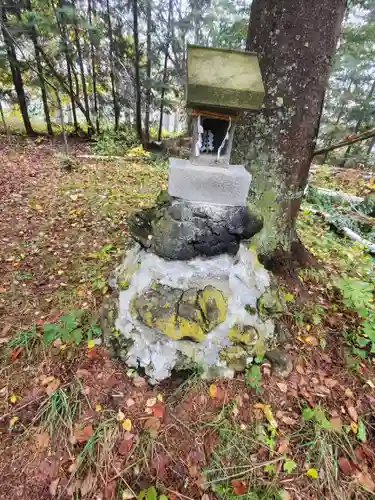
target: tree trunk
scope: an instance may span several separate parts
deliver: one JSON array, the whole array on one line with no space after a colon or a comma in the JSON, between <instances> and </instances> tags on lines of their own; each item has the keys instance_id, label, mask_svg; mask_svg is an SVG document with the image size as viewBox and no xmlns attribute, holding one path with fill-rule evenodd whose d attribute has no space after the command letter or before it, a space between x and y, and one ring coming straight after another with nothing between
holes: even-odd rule
<instances>
[{"instance_id":1,"label":"tree trunk","mask_svg":"<svg viewBox=\"0 0 375 500\"><path fill-rule=\"evenodd\" d=\"M8 136L8 129L5 118L1 101L1 95L0 97L0 115L1 119L4 129L5 132Z\"/></svg>"},{"instance_id":2,"label":"tree trunk","mask_svg":"<svg viewBox=\"0 0 375 500\"><path fill-rule=\"evenodd\" d=\"M77 12L75 7L75 3L73 1L73 6L75 10L74 23L74 36L78 59L78 64L80 69L80 73L82 85L84 102L86 111L85 115L88 127L88 134L92 136L93 128L90 116L90 108L87 90L85 73L84 68L81 45L79 38L79 32L77 20Z\"/></svg>"},{"instance_id":3,"label":"tree trunk","mask_svg":"<svg viewBox=\"0 0 375 500\"><path fill-rule=\"evenodd\" d=\"M138 21L138 0L133 0L133 26L134 48L135 56L134 60L135 68L135 74L136 96L136 128L138 137L141 142L142 140L142 128L141 105L141 98L140 75L140 57L139 44Z\"/></svg>"},{"instance_id":4,"label":"tree trunk","mask_svg":"<svg viewBox=\"0 0 375 500\"><path fill-rule=\"evenodd\" d=\"M263 109L256 113L248 112L245 116L243 125L237 128L233 158L234 163L244 163L253 176L249 194L254 211L263 217L264 227L253 240L259 255L269 268L292 267L293 259L300 261L305 257L295 229L295 223L305 188L318 130L324 95L345 9L346 0L323 0L312 2L308 0L253 0L247 43L247 48L258 53L266 93Z\"/></svg>"},{"instance_id":5,"label":"tree trunk","mask_svg":"<svg viewBox=\"0 0 375 500\"><path fill-rule=\"evenodd\" d=\"M110 45L110 55L109 53L110 60L110 75L113 103L115 123L115 130L117 130L119 126L119 122L120 110L116 89L114 67L114 56L113 58L114 50L113 33L111 19L110 11L109 0L106 0L106 4L108 21L108 34Z\"/></svg>"},{"instance_id":6,"label":"tree trunk","mask_svg":"<svg viewBox=\"0 0 375 500\"><path fill-rule=\"evenodd\" d=\"M172 9L173 5L171 0L169 0L168 22L167 33L167 38L166 42L164 62L163 77L163 84L161 93L160 116L159 122L158 141L160 141L162 136L162 128L164 108L165 89L167 80L167 71L169 47L171 36L171 31Z\"/></svg>"},{"instance_id":7,"label":"tree trunk","mask_svg":"<svg viewBox=\"0 0 375 500\"><path fill-rule=\"evenodd\" d=\"M47 129L48 134L52 136L53 132L52 125L50 117L48 101L47 96L47 91L45 83L41 61L41 56L38 44L38 35L36 27L34 21L30 28L30 35L34 48L35 57L37 70L41 92L43 106L45 118ZM31 0L26 0L26 7L31 14L32 11Z\"/></svg>"},{"instance_id":8,"label":"tree trunk","mask_svg":"<svg viewBox=\"0 0 375 500\"><path fill-rule=\"evenodd\" d=\"M91 59L92 73L93 91L94 105L94 109L96 128L96 132L99 133L100 129L98 108L97 89L97 80L96 63L96 59L95 48L91 30L90 30L89 34L90 42L90 49ZM92 26L92 17L93 11L95 15L95 8L93 0L88 0L88 15L89 19L90 27Z\"/></svg>"},{"instance_id":9,"label":"tree trunk","mask_svg":"<svg viewBox=\"0 0 375 500\"><path fill-rule=\"evenodd\" d=\"M27 135L32 136L36 135L32 127L29 117L27 104L22 76L19 63L16 54L16 52L12 37L9 31L6 11L4 7L0 7L1 13L2 29L2 33L13 80L14 87L17 94L20 109L24 125Z\"/></svg>"},{"instance_id":10,"label":"tree trunk","mask_svg":"<svg viewBox=\"0 0 375 500\"><path fill-rule=\"evenodd\" d=\"M146 11L147 33L147 42L146 40L147 48L147 64L146 71L147 83L147 87L145 103L145 123L144 138L146 145L150 143L150 118L151 96L151 70L152 50L151 39L152 23L151 14L152 16L151 0L147 0L146 5Z\"/></svg>"},{"instance_id":11,"label":"tree trunk","mask_svg":"<svg viewBox=\"0 0 375 500\"><path fill-rule=\"evenodd\" d=\"M78 133L79 128L76 111L76 107L73 87L72 70L72 63L69 51L67 31L65 26L63 22L61 23L56 11L53 0L52 1L52 5L62 41L66 64L67 68L68 86L68 92L71 103L71 108L73 117L73 121L75 132ZM62 8L64 7L64 0L59 0L59 7Z\"/></svg>"}]
</instances>

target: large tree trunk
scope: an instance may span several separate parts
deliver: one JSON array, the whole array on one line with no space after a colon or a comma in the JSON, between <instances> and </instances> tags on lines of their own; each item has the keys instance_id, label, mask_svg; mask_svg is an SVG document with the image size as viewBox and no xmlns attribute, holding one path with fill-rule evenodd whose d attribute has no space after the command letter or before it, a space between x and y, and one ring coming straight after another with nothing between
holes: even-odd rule
<instances>
[{"instance_id":1,"label":"large tree trunk","mask_svg":"<svg viewBox=\"0 0 375 500\"><path fill-rule=\"evenodd\" d=\"M40 86L45 119L47 127L47 131L49 135L53 135L52 123L51 122L48 102L47 95L47 91L44 78L43 72L43 68L41 62L41 56L39 48L38 39L38 34L34 20L30 28L30 36L33 42L36 64L39 82L39 86ZM26 0L26 6L29 12L32 12L31 0Z\"/></svg>"},{"instance_id":2,"label":"large tree trunk","mask_svg":"<svg viewBox=\"0 0 375 500\"><path fill-rule=\"evenodd\" d=\"M139 43L138 20L138 0L133 0L133 26L134 48L135 81L136 91L136 128L138 137L141 142L142 140L142 128L141 105L141 98L140 75L140 56Z\"/></svg>"},{"instance_id":3,"label":"large tree trunk","mask_svg":"<svg viewBox=\"0 0 375 500\"><path fill-rule=\"evenodd\" d=\"M33 136L35 133L33 129L29 118L26 98L22 76L20 69L19 61L18 61L14 44L12 37L9 31L7 16L5 8L0 6L1 13L2 33L13 80L14 87L17 94L20 109L24 125L27 135Z\"/></svg>"},{"instance_id":4,"label":"large tree trunk","mask_svg":"<svg viewBox=\"0 0 375 500\"><path fill-rule=\"evenodd\" d=\"M253 176L249 195L253 208L264 218L264 227L254 240L259 255L265 264L274 269L281 265L292 265L292 259L304 260L295 227L295 223L305 188L318 130L324 95L345 9L346 0L278 0L254 0L251 11L247 48L258 53L266 93L263 110L256 112L248 112L244 119L244 124L237 129L233 158L234 163L244 163Z\"/></svg>"},{"instance_id":5,"label":"large tree trunk","mask_svg":"<svg viewBox=\"0 0 375 500\"><path fill-rule=\"evenodd\" d=\"M147 33L147 43L146 41L147 49L147 66L146 68L147 86L145 104L145 116L144 139L146 146L150 141L150 118L151 96L151 74L152 52L151 38L152 24L152 15L151 0L146 0L146 11Z\"/></svg>"},{"instance_id":6,"label":"large tree trunk","mask_svg":"<svg viewBox=\"0 0 375 500\"><path fill-rule=\"evenodd\" d=\"M167 38L166 42L164 59L163 80L163 84L161 92L160 116L159 121L158 141L160 141L162 137L162 129L164 108L165 90L166 90L167 76L168 62L169 46L171 38L172 15L172 11L173 5L172 0L169 0L168 22L167 29Z\"/></svg>"}]
</instances>

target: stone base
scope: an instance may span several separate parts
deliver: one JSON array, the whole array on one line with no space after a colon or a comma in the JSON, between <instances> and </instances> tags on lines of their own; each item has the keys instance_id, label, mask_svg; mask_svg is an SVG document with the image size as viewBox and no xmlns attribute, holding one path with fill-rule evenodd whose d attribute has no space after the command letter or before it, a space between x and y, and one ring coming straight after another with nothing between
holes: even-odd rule
<instances>
[{"instance_id":1,"label":"stone base","mask_svg":"<svg viewBox=\"0 0 375 500\"><path fill-rule=\"evenodd\" d=\"M148 252L137 246L129 251L123 263L116 271L110 282L111 286L119 290L115 328L104 327L105 344L130 367L143 368L153 384L171 376L172 370L187 369L197 366L206 377L233 376L234 372L245 368L255 355L262 355L274 340L276 334L273 320L264 315L265 298L270 294L271 286L269 274L259 262L255 253L242 244L236 256L225 254L209 258L196 258L189 261L169 261Z\"/></svg>"}]
</instances>

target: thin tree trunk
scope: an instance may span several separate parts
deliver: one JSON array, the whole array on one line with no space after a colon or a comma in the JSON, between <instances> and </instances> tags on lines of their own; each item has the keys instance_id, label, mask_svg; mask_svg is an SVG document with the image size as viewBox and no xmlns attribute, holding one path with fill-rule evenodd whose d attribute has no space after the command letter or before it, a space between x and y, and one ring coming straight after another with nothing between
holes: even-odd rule
<instances>
[{"instance_id":1,"label":"thin tree trunk","mask_svg":"<svg viewBox=\"0 0 375 500\"><path fill-rule=\"evenodd\" d=\"M110 55L109 53L110 61L110 76L112 93L114 113L115 123L115 130L118 130L119 124L120 109L116 90L116 86L114 70L114 46L112 24L110 11L109 0L106 0L106 4L108 21L108 33L110 45Z\"/></svg>"},{"instance_id":2,"label":"thin tree trunk","mask_svg":"<svg viewBox=\"0 0 375 500\"><path fill-rule=\"evenodd\" d=\"M136 96L136 128L138 137L141 142L142 140L142 128L141 105L141 99L140 76L140 56L139 45L138 22L138 0L133 0L133 26L134 48L135 56L134 60L135 68L135 74Z\"/></svg>"},{"instance_id":3,"label":"thin tree trunk","mask_svg":"<svg viewBox=\"0 0 375 500\"><path fill-rule=\"evenodd\" d=\"M374 136L369 143L367 151L367 156L369 157L371 154L373 148L375 144L375 136Z\"/></svg>"},{"instance_id":4,"label":"thin tree trunk","mask_svg":"<svg viewBox=\"0 0 375 500\"><path fill-rule=\"evenodd\" d=\"M89 33L90 43L90 49L91 59L92 73L93 91L94 105L94 109L96 128L96 132L99 133L100 129L98 109L97 88L97 80L96 63L96 59L95 48L94 44L91 29ZM88 0L88 12L90 27L92 26L92 17L93 11L95 12L94 0Z\"/></svg>"},{"instance_id":5,"label":"thin tree trunk","mask_svg":"<svg viewBox=\"0 0 375 500\"><path fill-rule=\"evenodd\" d=\"M151 72L152 46L151 42L152 20L152 11L151 0L146 0L146 6L147 38L146 42L147 46L147 65L146 69L147 83L147 87L145 103L145 128L144 133L145 143L149 145L150 139L150 118L151 96Z\"/></svg>"},{"instance_id":6,"label":"thin tree trunk","mask_svg":"<svg viewBox=\"0 0 375 500\"><path fill-rule=\"evenodd\" d=\"M1 101L1 95L0 97L0 113L1 121L2 121L5 133L8 135L8 129L5 118L3 110L3 107Z\"/></svg>"},{"instance_id":7,"label":"thin tree trunk","mask_svg":"<svg viewBox=\"0 0 375 500\"><path fill-rule=\"evenodd\" d=\"M29 118L26 98L22 76L13 41L8 31L8 24L6 11L4 7L0 5L2 26L2 33L13 80L14 87L17 94L20 109L24 125L27 135L32 136L36 135L33 129Z\"/></svg>"},{"instance_id":8,"label":"thin tree trunk","mask_svg":"<svg viewBox=\"0 0 375 500\"><path fill-rule=\"evenodd\" d=\"M66 156L69 156L69 150L67 138L65 128L62 104L59 93L57 89L55 89L56 100L57 100L59 112L59 119L64 141L64 149Z\"/></svg>"},{"instance_id":9,"label":"thin tree trunk","mask_svg":"<svg viewBox=\"0 0 375 500\"><path fill-rule=\"evenodd\" d=\"M172 11L173 5L172 0L169 0L168 22L167 31L167 38L166 42L164 62L163 77L163 84L161 94L160 117L159 122L158 139L160 142L162 135L162 128L164 108L165 89L167 81L167 71L169 46L171 37L171 29Z\"/></svg>"},{"instance_id":10,"label":"thin tree trunk","mask_svg":"<svg viewBox=\"0 0 375 500\"><path fill-rule=\"evenodd\" d=\"M236 129L233 159L234 163L244 163L253 176L249 196L254 211L263 217L264 227L253 239L258 252L264 263L274 270L278 266L292 268L292 258L302 262L306 255L296 233L295 224L305 187L316 140L324 95L346 5L345 0L278 0L253 0L246 48L257 51L266 92L263 108L256 113L250 112L245 115L244 124Z\"/></svg>"},{"instance_id":11,"label":"thin tree trunk","mask_svg":"<svg viewBox=\"0 0 375 500\"><path fill-rule=\"evenodd\" d=\"M77 117L76 109L76 105L74 95L72 73L71 69L72 67L72 61L70 56L68 42L68 38L66 28L64 24L60 22L54 3L54 0L50 0L52 5L62 41L66 64L67 68L68 86L68 94L71 102L71 106L73 118L74 129L76 133L78 133L79 127ZM59 7L62 8L64 7L64 0L59 0Z\"/></svg>"},{"instance_id":12,"label":"thin tree trunk","mask_svg":"<svg viewBox=\"0 0 375 500\"><path fill-rule=\"evenodd\" d=\"M362 111L362 113L356 124L356 126L354 130L354 135L358 134L358 133L363 122L364 116L364 111L367 107L371 100L375 91L375 80L374 80L371 87L368 95L366 98ZM344 166L349 158L350 152L352 148L352 145L350 145L345 152L344 158L341 164Z\"/></svg>"},{"instance_id":13,"label":"thin tree trunk","mask_svg":"<svg viewBox=\"0 0 375 500\"><path fill-rule=\"evenodd\" d=\"M52 124L51 122L48 102L47 95L47 91L45 83L43 74L43 70L41 62L41 57L38 45L38 35L36 27L34 21L30 29L30 36L33 43L36 63L39 81L39 85L41 90L42 101L47 129L48 134L52 136L53 134ZM32 11L31 0L26 0L26 7L31 14Z\"/></svg>"},{"instance_id":14,"label":"thin tree trunk","mask_svg":"<svg viewBox=\"0 0 375 500\"><path fill-rule=\"evenodd\" d=\"M90 115L90 108L87 90L85 73L84 68L82 53L81 45L79 39L79 31L77 21L77 16L76 18L77 13L74 2L73 6L75 10L74 27L74 31L75 43L77 52L78 60L78 64L80 69L80 73L82 85L84 102L86 111L85 116L87 121L88 127L88 131L89 135L92 135L93 129L91 120Z\"/></svg>"}]
</instances>

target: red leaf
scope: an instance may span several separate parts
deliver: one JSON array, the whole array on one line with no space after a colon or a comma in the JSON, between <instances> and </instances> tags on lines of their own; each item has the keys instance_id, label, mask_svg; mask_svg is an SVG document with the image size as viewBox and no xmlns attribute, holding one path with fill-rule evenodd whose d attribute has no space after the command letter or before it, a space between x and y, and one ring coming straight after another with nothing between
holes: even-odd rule
<instances>
[{"instance_id":1,"label":"red leaf","mask_svg":"<svg viewBox=\"0 0 375 500\"><path fill-rule=\"evenodd\" d=\"M18 348L11 350L10 356L11 362L14 362L20 355L23 349L22 347L18 347Z\"/></svg>"},{"instance_id":2,"label":"red leaf","mask_svg":"<svg viewBox=\"0 0 375 500\"><path fill-rule=\"evenodd\" d=\"M131 449L133 445L134 438L133 434L127 433L126 434L125 440L124 438L119 445L118 449L118 453L122 456L126 456L129 452Z\"/></svg>"},{"instance_id":3,"label":"red leaf","mask_svg":"<svg viewBox=\"0 0 375 500\"><path fill-rule=\"evenodd\" d=\"M89 440L93 433L93 428L92 424L87 424L84 428L80 429L81 428L76 429L74 433L74 436L78 443L85 443Z\"/></svg>"},{"instance_id":4,"label":"red leaf","mask_svg":"<svg viewBox=\"0 0 375 500\"><path fill-rule=\"evenodd\" d=\"M163 403L159 402L157 402L152 408L153 415L156 417L160 418L161 420L164 418L165 408Z\"/></svg>"},{"instance_id":5,"label":"red leaf","mask_svg":"<svg viewBox=\"0 0 375 500\"><path fill-rule=\"evenodd\" d=\"M86 354L88 358L93 359L100 359L101 357L100 353L99 352L97 347L93 347L92 349L88 349L87 354Z\"/></svg>"},{"instance_id":6,"label":"red leaf","mask_svg":"<svg viewBox=\"0 0 375 500\"><path fill-rule=\"evenodd\" d=\"M116 485L116 481L112 481L108 483L105 486L103 494L103 500L112 500L115 496Z\"/></svg>"},{"instance_id":7,"label":"red leaf","mask_svg":"<svg viewBox=\"0 0 375 500\"><path fill-rule=\"evenodd\" d=\"M340 469L343 474L348 475L352 475L356 468L353 462L352 462L343 456L341 456L338 460L338 464Z\"/></svg>"},{"instance_id":8,"label":"red leaf","mask_svg":"<svg viewBox=\"0 0 375 500\"><path fill-rule=\"evenodd\" d=\"M244 495L247 491L247 484L245 481L241 480L232 480L231 484L235 495L239 496Z\"/></svg>"}]
</instances>

